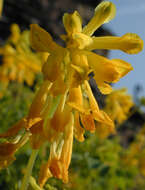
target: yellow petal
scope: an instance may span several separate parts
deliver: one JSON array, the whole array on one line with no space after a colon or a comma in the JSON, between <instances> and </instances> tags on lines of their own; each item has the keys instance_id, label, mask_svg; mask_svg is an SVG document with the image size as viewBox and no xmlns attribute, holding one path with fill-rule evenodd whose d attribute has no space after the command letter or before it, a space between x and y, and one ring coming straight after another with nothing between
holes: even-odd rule
<instances>
[{"instance_id":1,"label":"yellow petal","mask_svg":"<svg viewBox=\"0 0 145 190\"><path fill-rule=\"evenodd\" d=\"M76 88L72 88L69 92L69 96L67 104L74 109L84 114L89 114L90 112L90 110L84 106L84 102L81 89L80 86Z\"/></svg>"},{"instance_id":2,"label":"yellow petal","mask_svg":"<svg viewBox=\"0 0 145 190\"><path fill-rule=\"evenodd\" d=\"M52 176L59 179L62 179L64 183L67 183L68 181L68 173L67 169L66 169L64 164L58 159L54 158L52 158L49 162L49 171L50 171ZM52 177L50 176L48 175L48 177ZM46 179L45 180L46 182Z\"/></svg>"},{"instance_id":3,"label":"yellow petal","mask_svg":"<svg viewBox=\"0 0 145 190\"><path fill-rule=\"evenodd\" d=\"M112 88L109 84L105 83L98 83L98 87L101 93L104 94L110 94L112 92Z\"/></svg>"},{"instance_id":4,"label":"yellow petal","mask_svg":"<svg viewBox=\"0 0 145 190\"><path fill-rule=\"evenodd\" d=\"M64 130L65 125L66 126L70 119L70 112L68 108L66 106L65 108L62 113L60 109L59 110L59 105L58 108L55 113L53 117L49 122L50 122L50 128L52 128L48 130L53 130L51 129L55 130L56 133L61 132L65 131ZM49 131L48 132L49 134Z\"/></svg>"},{"instance_id":5,"label":"yellow petal","mask_svg":"<svg viewBox=\"0 0 145 190\"><path fill-rule=\"evenodd\" d=\"M89 102L91 110L94 111L94 110L98 112L100 111L99 108L98 104L93 94L90 86L88 82L89 81L85 81L85 89L89 99Z\"/></svg>"},{"instance_id":6,"label":"yellow petal","mask_svg":"<svg viewBox=\"0 0 145 190\"><path fill-rule=\"evenodd\" d=\"M69 36L70 35L73 33L80 32L82 31L82 20L78 12L76 11L72 14L65 13L63 17L63 22L65 29Z\"/></svg>"},{"instance_id":7,"label":"yellow petal","mask_svg":"<svg viewBox=\"0 0 145 190\"><path fill-rule=\"evenodd\" d=\"M106 126L110 126L110 131L113 131L111 132L115 131L115 130L114 126L115 128L114 123L112 120L108 115L108 114L101 110L102 118L102 123L108 125Z\"/></svg>"},{"instance_id":8,"label":"yellow petal","mask_svg":"<svg viewBox=\"0 0 145 190\"><path fill-rule=\"evenodd\" d=\"M116 9L114 4L112 2L106 1L107 2L103 2L98 5L95 10L95 14L94 15L90 21L83 29L83 33L90 36L103 24L107 22L108 22L113 19L116 13Z\"/></svg>"},{"instance_id":9,"label":"yellow petal","mask_svg":"<svg viewBox=\"0 0 145 190\"><path fill-rule=\"evenodd\" d=\"M74 121L74 117L72 113L70 119L70 120L66 126L65 128L64 143L62 150L61 157L62 158L60 158L65 165L66 169L68 169L71 161L72 150L73 140L73 131Z\"/></svg>"},{"instance_id":10,"label":"yellow petal","mask_svg":"<svg viewBox=\"0 0 145 190\"><path fill-rule=\"evenodd\" d=\"M89 45L85 48L88 50L101 49L116 49L124 51L126 53L131 54L135 54L139 52L143 49L143 40L136 34L132 33L128 33L120 37L107 36L105 37L93 37L92 39L92 43L88 44Z\"/></svg>"},{"instance_id":11,"label":"yellow petal","mask_svg":"<svg viewBox=\"0 0 145 190\"><path fill-rule=\"evenodd\" d=\"M62 47L61 47L54 42L50 34L42 28L40 27L36 24L31 24L30 27L31 25L30 39L32 47L37 51L44 52L54 53L57 48L62 49Z\"/></svg>"},{"instance_id":12,"label":"yellow petal","mask_svg":"<svg viewBox=\"0 0 145 190\"><path fill-rule=\"evenodd\" d=\"M122 77L125 76L129 71L133 70L133 67L131 66L132 65L120 59L112 59L112 64L114 64L114 66L119 73L121 78Z\"/></svg>"},{"instance_id":13,"label":"yellow petal","mask_svg":"<svg viewBox=\"0 0 145 190\"><path fill-rule=\"evenodd\" d=\"M96 132L95 131L95 125L93 115L89 114L91 115L80 114L82 115L80 115L82 124L84 128L92 133Z\"/></svg>"},{"instance_id":14,"label":"yellow petal","mask_svg":"<svg viewBox=\"0 0 145 190\"><path fill-rule=\"evenodd\" d=\"M86 109L82 106L76 104L72 102L68 102L68 105L73 108L73 109L78 111L83 114L89 114L90 112L90 110L88 109Z\"/></svg>"},{"instance_id":15,"label":"yellow petal","mask_svg":"<svg viewBox=\"0 0 145 190\"><path fill-rule=\"evenodd\" d=\"M43 163L40 168L39 177L38 182L41 188L43 187L47 180L48 179L53 176L52 175L52 174L49 169L49 163L47 162L48 163Z\"/></svg>"},{"instance_id":16,"label":"yellow petal","mask_svg":"<svg viewBox=\"0 0 145 190\"><path fill-rule=\"evenodd\" d=\"M52 82L56 80L57 79L61 72L61 68L60 67L62 62L62 58L61 60L60 57L55 55L55 56L53 55L49 55L47 60L44 64L42 68L42 72L44 75L45 81L46 79Z\"/></svg>"},{"instance_id":17,"label":"yellow petal","mask_svg":"<svg viewBox=\"0 0 145 190\"><path fill-rule=\"evenodd\" d=\"M42 71L44 75L45 81L46 79L48 80L52 82L53 82L58 78L59 78L64 75L64 70L66 69L62 67L66 64L67 64L69 58L68 51L66 49L62 49L60 50L56 49L53 54L54 55L49 55L47 60L44 64L42 68Z\"/></svg>"},{"instance_id":18,"label":"yellow petal","mask_svg":"<svg viewBox=\"0 0 145 190\"><path fill-rule=\"evenodd\" d=\"M91 68L92 68L95 75L94 77L96 81L96 82L101 81L110 82L114 82L118 80L119 76L119 74L111 60L108 59L102 56L96 54L92 52L84 51L84 52L86 55L88 59L88 63Z\"/></svg>"},{"instance_id":19,"label":"yellow petal","mask_svg":"<svg viewBox=\"0 0 145 190\"><path fill-rule=\"evenodd\" d=\"M112 132L112 128L109 126L104 124L98 123L96 125L96 132L97 136L101 139L105 139L106 138L110 135L115 134L115 133L114 129Z\"/></svg>"},{"instance_id":20,"label":"yellow petal","mask_svg":"<svg viewBox=\"0 0 145 190\"><path fill-rule=\"evenodd\" d=\"M103 138L103 139L107 137L111 134L115 134L115 127L114 123L104 111L100 111L102 112L102 116L104 117L102 121L100 122L96 122L96 132L98 137Z\"/></svg>"},{"instance_id":21,"label":"yellow petal","mask_svg":"<svg viewBox=\"0 0 145 190\"><path fill-rule=\"evenodd\" d=\"M42 120L38 122L33 125L30 129L30 131L32 135L31 134L30 139L31 147L34 149L39 149L42 144L46 141L46 139L43 133L43 120Z\"/></svg>"},{"instance_id":22,"label":"yellow petal","mask_svg":"<svg viewBox=\"0 0 145 190\"><path fill-rule=\"evenodd\" d=\"M86 80L85 82L86 94L88 95L90 107L91 110L90 115L92 114L92 116L94 119L95 120L101 123L103 123L108 125L112 125L113 122L112 121L106 113L99 109L98 103L97 102L94 96L90 87L90 86Z\"/></svg>"},{"instance_id":23,"label":"yellow petal","mask_svg":"<svg viewBox=\"0 0 145 190\"><path fill-rule=\"evenodd\" d=\"M53 96L57 96L61 94L64 94L66 90L66 85L61 75L59 75L56 81L54 81L52 86L50 90L50 92Z\"/></svg>"},{"instance_id":24,"label":"yellow petal","mask_svg":"<svg viewBox=\"0 0 145 190\"><path fill-rule=\"evenodd\" d=\"M52 85L49 81L45 80L40 88L37 93L31 105L27 119L28 119L28 120L30 124L30 120L34 120L35 119L36 121L37 117L39 121L40 115L40 114L43 108L45 103L46 103L46 98L47 100L48 93Z\"/></svg>"},{"instance_id":25,"label":"yellow petal","mask_svg":"<svg viewBox=\"0 0 145 190\"><path fill-rule=\"evenodd\" d=\"M74 119L72 113L71 116L70 120L66 126L64 131L59 138L56 139L56 141L53 141L50 148L50 153L48 162L45 166L49 168L50 169L46 171L46 169L45 167L44 174L45 175L41 175L39 181L41 185L41 187L43 186L48 178L52 176L59 179L63 179L61 180L65 183L69 182L68 181L68 169L70 164L72 152L73 137L73 133Z\"/></svg>"},{"instance_id":26,"label":"yellow petal","mask_svg":"<svg viewBox=\"0 0 145 190\"><path fill-rule=\"evenodd\" d=\"M20 37L20 31L21 33L19 26L16 24L12 24L11 27L11 34L9 38L7 39L9 40L13 43L16 44L18 41Z\"/></svg>"},{"instance_id":27,"label":"yellow petal","mask_svg":"<svg viewBox=\"0 0 145 190\"><path fill-rule=\"evenodd\" d=\"M121 37L122 44L121 42L121 50L129 54L135 54L141 51L142 51L143 47L143 40L136 34L132 33L128 33L124 35Z\"/></svg>"},{"instance_id":28,"label":"yellow petal","mask_svg":"<svg viewBox=\"0 0 145 190\"><path fill-rule=\"evenodd\" d=\"M91 37L82 33L74 33L74 35L72 35L73 40L75 41L76 45L77 48L82 49L83 49L93 43L93 41ZM71 47L71 41L70 44L67 44L67 47ZM72 47L75 46L73 43L72 46Z\"/></svg>"},{"instance_id":29,"label":"yellow petal","mask_svg":"<svg viewBox=\"0 0 145 190\"><path fill-rule=\"evenodd\" d=\"M105 102L106 102L105 104L105 108L104 108L106 113L109 115L112 120L117 121L118 125L119 124L124 121L127 117L130 110L130 109L133 105L132 97L131 96L127 94L126 89L122 88L124 89L116 90L115 89L112 93L107 96Z\"/></svg>"},{"instance_id":30,"label":"yellow petal","mask_svg":"<svg viewBox=\"0 0 145 190\"><path fill-rule=\"evenodd\" d=\"M85 55L86 55L88 59L88 63L89 65L92 69L95 75L94 77L99 88L101 92L106 93L110 93L111 89L111 88L108 83L114 82L118 81L120 77L121 77L119 71L121 70L117 70L117 68L114 63L114 62L106 58L91 52L85 51L83 51ZM107 89L108 87L108 91Z\"/></svg>"},{"instance_id":31,"label":"yellow petal","mask_svg":"<svg viewBox=\"0 0 145 190\"><path fill-rule=\"evenodd\" d=\"M52 141L56 139L57 139L57 138L60 134L60 133L64 131L65 125L66 127L67 123L69 123L71 117L71 113L70 111L71 109L66 105L64 106L63 103L64 105L64 98L66 98L62 96L62 97L58 106L57 107L57 108L52 118L47 120L46 122L46 126L44 123L43 128L43 130L47 139L50 141ZM64 107L63 109L62 110L63 105Z\"/></svg>"},{"instance_id":32,"label":"yellow petal","mask_svg":"<svg viewBox=\"0 0 145 190\"><path fill-rule=\"evenodd\" d=\"M82 106L83 101L82 96L81 87L79 86L80 87L70 89L69 93L69 97L68 102L72 102L79 106Z\"/></svg>"},{"instance_id":33,"label":"yellow petal","mask_svg":"<svg viewBox=\"0 0 145 190\"><path fill-rule=\"evenodd\" d=\"M71 51L71 56L72 64L77 65L75 66L79 66L84 70L88 70L88 65L87 56L85 56L85 55L80 53L79 55L79 51L73 51L75 50Z\"/></svg>"},{"instance_id":34,"label":"yellow petal","mask_svg":"<svg viewBox=\"0 0 145 190\"><path fill-rule=\"evenodd\" d=\"M88 80L88 78L89 80L88 75L91 71L91 70L88 64L87 57L85 55L79 54L76 52L72 52L71 54L71 58L72 62L71 67L73 68L74 72L71 78L72 80L72 82L76 80L78 80L78 82L76 81L78 84L77 86L83 83L85 81L83 80ZM73 88L73 85L72 86Z\"/></svg>"},{"instance_id":35,"label":"yellow petal","mask_svg":"<svg viewBox=\"0 0 145 190\"><path fill-rule=\"evenodd\" d=\"M7 167L11 162L15 160L14 153L28 141L29 135L28 133L24 135L17 143L13 143L5 142L0 144L0 169Z\"/></svg>"}]
</instances>

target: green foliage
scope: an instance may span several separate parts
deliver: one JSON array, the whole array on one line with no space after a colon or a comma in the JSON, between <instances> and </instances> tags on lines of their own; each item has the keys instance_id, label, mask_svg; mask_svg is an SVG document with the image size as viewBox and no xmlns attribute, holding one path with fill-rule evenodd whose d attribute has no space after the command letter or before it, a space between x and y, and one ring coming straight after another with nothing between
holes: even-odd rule
<instances>
[{"instance_id":1,"label":"green foliage","mask_svg":"<svg viewBox=\"0 0 145 190\"><path fill-rule=\"evenodd\" d=\"M97 139L95 135L91 135L91 137L89 136L84 143L80 144L76 143L74 147L75 151L75 154L73 155L72 164L72 171L76 176L74 180L76 184L76 189L81 190L85 189L92 190L101 190L105 189L110 190L116 189L125 190L132 187L133 183L133 178L135 177L136 173L136 168L128 167L124 167L122 159L122 155L124 151L122 147L120 145L117 138L101 140ZM74 188L71 189L75 189L75 186Z\"/></svg>"},{"instance_id":2,"label":"green foliage","mask_svg":"<svg viewBox=\"0 0 145 190\"><path fill-rule=\"evenodd\" d=\"M0 121L1 125L0 132L2 132L6 130L17 121L27 114L28 109L30 105L34 94L33 91L29 88L21 84L15 83L11 83L13 84L9 85L7 90L3 97L0 100Z\"/></svg>"},{"instance_id":3,"label":"green foliage","mask_svg":"<svg viewBox=\"0 0 145 190\"><path fill-rule=\"evenodd\" d=\"M70 173L69 178L70 182L68 184L64 184L59 180L52 178L48 180L43 190L85 190L83 189L92 190L105 190L103 189L112 190L125 190L127 189L132 190L135 188L142 190L144 190L145 186L144 177L140 175L137 167L133 166L128 166L124 163L123 158L127 151L120 145L120 141L119 136L113 137L103 140L98 139L95 134L91 134L87 133L85 141L81 143L75 140L74 142L72 160L70 168ZM37 87L30 88L24 85L16 83L12 83L9 85L5 95L0 100L0 121L1 125L0 132L6 131L10 126L27 114L30 105L34 96L36 90L42 80L42 76L37 76L36 81ZM16 160L6 169L1 171L0 176L0 189L14 190L18 190L31 152L30 146L28 142L24 147L20 149L16 155ZM49 145L47 144L42 147L36 160L32 175L37 181L37 177L39 172L41 161L47 161L49 154ZM29 189L35 189L38 185L34 184L29 186Z\"/></svg>"},{"instance_id":4,"label":"green foliage","mask_svg":"<svg viewBox=\"0 0 145 190\"><path fill-rule=\"evenodd\" d=\"M30 104L34 95L34 92L29 88L28 87L21 84L15 83L11 83L8 87L5 94L4 95L0 100L0 124L1 122L0 132L3 132L7 130L12 125L20 119L27 114ZM18 189L18 186L23 175L22 173L22 169L26 166L28 158L30 154L30 152L26 151L26 146L21 149L19 153L19 154L16 155L17 161L16 161L11 165L10 165L8 169L4 170L1 171L0 176L0 189L4 189L11 190Z\"/></svg>"}]
</instances>

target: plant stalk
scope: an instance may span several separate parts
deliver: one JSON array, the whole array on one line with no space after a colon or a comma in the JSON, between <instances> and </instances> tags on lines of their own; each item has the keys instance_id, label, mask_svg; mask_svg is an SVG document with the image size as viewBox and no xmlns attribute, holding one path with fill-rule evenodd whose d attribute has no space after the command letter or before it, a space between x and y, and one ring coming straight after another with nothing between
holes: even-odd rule
<instances>
[{"instance_id":1,"label":"plant stalk","mask_svg":"<svg viewBox=\"0 0 145 190\"><path fill-rule=\"evenodd\" d=\"M30 157L28 163L26 170L26 172L24 176L20 190L27 190L30 178L32 171L33 166L37 155L38 154L38 150L33 149Z\"/></svg>"}]
</instances>

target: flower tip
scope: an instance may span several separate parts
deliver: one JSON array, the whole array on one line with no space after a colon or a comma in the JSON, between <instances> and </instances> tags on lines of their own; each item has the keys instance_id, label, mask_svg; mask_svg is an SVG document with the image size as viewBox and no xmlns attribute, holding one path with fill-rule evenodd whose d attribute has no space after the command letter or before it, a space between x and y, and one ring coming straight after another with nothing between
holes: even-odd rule
<instances>
[{"instance_id":1,"label":"flower tip","mask_svg":"<svg viewBox=\"0 0 145 190\"><path fill-rule=\"evenodd\" d=\"M38 25L36 24L31 24L30 27L30 42L33 49L40 52L46 52L51 53L51 52L55 50L52 48L56 47L56 44L54 43L52 38L50 34Z\"/></svg>"},{"instance_id":2,"label":"flower tip","mask_svg":"<svg viewBox=\"0 0 145 190\"><path fill-rule=\"evenodd\" d=\"M65 29L68 34L71 34L75 32L81 32L82 30L82 20L78 12L77 11L73 11L75 12L71 14L65 13L63 16L63 22Z\"/></svg>"},{"instance_id":3,"label":"flower tip","mask_svg":"<svg viewBox=\"0 0 145 190\"><path fill-rule=\"evenodd\" d=\"M38 29L38 25L36 24L30 24L30 29L31 31L36 29L37 27Z\"/></svg>"},{"instance_id":4,"label":"flower tip","mask_svg":"<svg viewBox=\"0 0 145 190\"><path fill-rule=\"evenodd\" d=\"M144 43L142 39L136 34L132 33L128 33L124 35L123 34L122 39L125 43L123 48L122 49L125 53L132 54L136 54L143 50L143 47Z\"/></svg>"},{"instance_id":5,"label":"flower tip","mask_svg":"<svg viewBox=\"0 0 145 190\"><path fill-rule=\"evenodd\" d=\"M113 19L115 17L116 13L116 7L115 6L112 2L107 1L100 3L95 9L95 13L97 13L99 9L101 12L102 16L104 16L105 17L106 15L106 20L105 18L104 23L106 23Z\"/></svg>"},{"instance_id":6,"label":"flower tip","mask_svg":"<svg viewBox=\"0 0 145 190\"><path fill-rule=\"evenodd\" d=\"M10 27L12 32L18 32L16 31L20 32L20 29L18 24L15 23L10 26L12 27Z\"/></svg>"},{"instance_id":7,"label":"flower tip","mask_svg":"<svg viewBox=\"0 0 145 190\"><path fill-rule=\"evenodd\" d=\"M125 61L120 59L112 59L112 62L116 68L116 69L119 74L119 78L123 77L124 76L129 72L132 70L133 70L133 69L132 65Z\"/></svg>"},{"instance_id":8,"label":"flower tip","mask_svg":"<svg viewBox=\"0 0 145 190\"><path fill-rule=\"evenodd\" d=\"M95 12L94 15L90 21L83 29L83 33L87 35L92 36L95 31L103 24L108 22L114 18L116 13L116 9L115 5L112 2L106 1L101 3L95 8Z\"/></svg>"}]
</instances>

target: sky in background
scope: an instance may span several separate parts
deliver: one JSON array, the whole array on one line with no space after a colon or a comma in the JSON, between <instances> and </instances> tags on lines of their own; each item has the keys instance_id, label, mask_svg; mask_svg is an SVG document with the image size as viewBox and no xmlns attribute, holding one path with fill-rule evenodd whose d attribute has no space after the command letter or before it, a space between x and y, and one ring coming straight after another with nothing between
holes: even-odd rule
<instances>
[{"instance_id":1,"label":"sky in background","mask_svg":"<svg viewBox=\"0 0 145 190\"><path fill-rule=\"evenodd\" d=\"M117 9L116 16L112 21L104 25L104 27L110 29L115 35L120 36L124 35L124 34L129 32L138 34L144 41L145 43L145 0L109 0L115 4ZM134 70L127 74L127 76L123 77L118 83L113 86L116 88L127 87L129 91L129 93L133 94L133 90L135 85L140 84L143 86L143 90L140 96L144 95L145 97L145 51L144 49L141 53L134 55L129 55L117 50L111 50L109 58L119 58L124 60L132 64Z\"/></svg>"}]
</instances>

